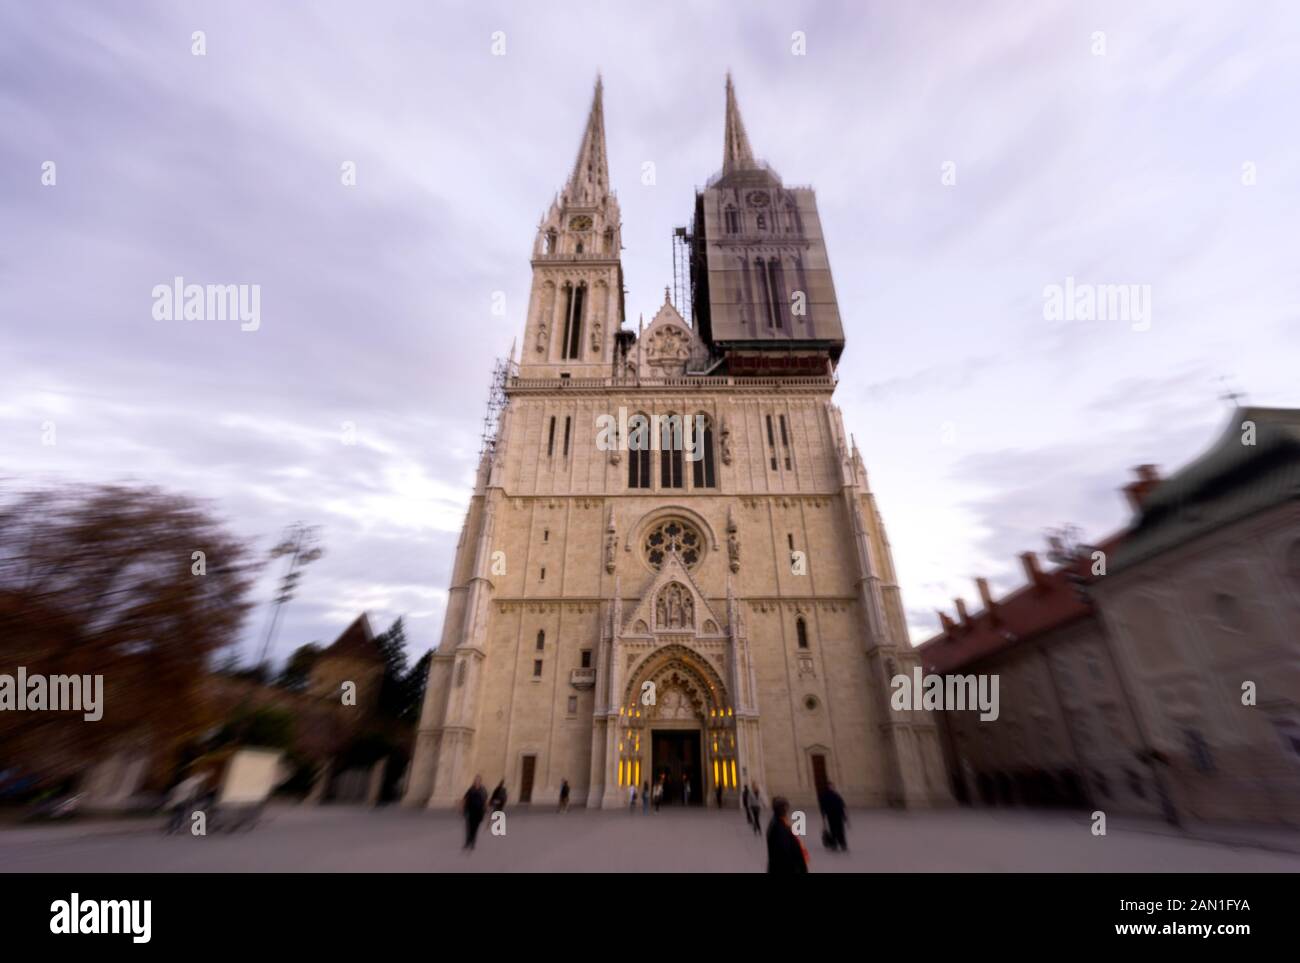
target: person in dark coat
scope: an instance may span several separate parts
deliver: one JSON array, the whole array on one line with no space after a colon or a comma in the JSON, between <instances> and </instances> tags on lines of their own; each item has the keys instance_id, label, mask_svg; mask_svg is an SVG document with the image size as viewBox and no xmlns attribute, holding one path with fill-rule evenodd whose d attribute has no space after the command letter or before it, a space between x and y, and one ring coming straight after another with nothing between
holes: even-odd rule
<instances>
[{"instance_id":1,"label":"person in dark coat","mask_svg":"<svg viewBox=\"0 0 1300 963\"><path fill-rule=\"evenodd\" d=\"M819 796L819 806L829 834L830 849L835 850L848 851L845 829L848 821L846 807L843 799L834 788L833 784L828 781Z\"/></svg>"},{"instance_id":2,"label":"person in dark coat","mask_svg":"<svg viewBox=\"0 0 1300 963\"><path fill-rule=\"evenodd\" d=\"M772 800L773 815L767 830L766 839L768 855L767 873L772 874L804 874L808 873L807 854L800 840L794 835L788 819L789 803L784 797L777 797Z\"/></svg>"},{"instance_id":3,"label":"person in dark coat","mask_svg":"<svg viewBox=\"0 0 1300 963\"><path fill-rule=\"evenodd\" d=\"M491 812L503 811L506 805L508 794L503 779L494 790L490 800Z\"/></svg>"},{"instance_id":4,"label":"person in dark coat","mask_svg":"<svg viewBox=\"0 0 1300 963\"><path fill-rule=\"evenodd\" d=\"M761 795L757 786L753 786L749 798L749 804L752 816L751 824L755 835L760 835L762 831L761 815L762 803Z\"/></svg>"},{"instance_id":5,"label":"person in dark coat","mask_svg":"<svg viewBox=\"0 0 1300 963\"><path fill-rule=\"evenodd\" d=\"M466 793L462 800L461 808L466 822L466 840L463 848L471 851L475 848L476 836L480 825L484 817L486 805L486 794L481 777L476 775L473 784Z\"/></svg>"},{"instance_id":6,"label":"person in dark coat","mask_svg":"<svg viewBox=\"0 0 1300 963\"><path fill-rule=\"evenodd\" d=\"M753 823L753 813L750 804L750 790L748 785L744 785L742 793L742 807L746 816L747 821L752 827Z\"/></svg>"},{"instance_id":7,"label":"person in dark coat","mask_svg":"<svg viewBox=\"0 0 1300 963\"><path fill-rule=\"evenodd\" d=\"M568 812L570 794L570 786L566 778L562 780L559 801L559 812Z\"/></svg>"}]
</instances>

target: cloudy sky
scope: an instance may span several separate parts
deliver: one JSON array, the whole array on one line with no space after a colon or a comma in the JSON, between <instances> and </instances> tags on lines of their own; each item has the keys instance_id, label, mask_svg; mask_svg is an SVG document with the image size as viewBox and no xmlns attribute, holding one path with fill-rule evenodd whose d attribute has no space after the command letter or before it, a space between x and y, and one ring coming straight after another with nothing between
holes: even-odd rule
<instances>
[{"instance_id":1,"label":"cloudy sky","mask_svg":"<svg viewBox=\"0 0 1300 963\"><path fill-rule=\"evenodd\" d=\"M622 201L629 322L655 309L671 276L671 229L689 218L693 190L720 166L724 71L732 69L751 142L789 183L815 186L848 337L838 394L888 523L915 640L936 629L934 612L984 574L1000 589L1018 584L1016 552L1041 546L1044 528L1069 523L1096 537L1126 521L1118 488L1141 461L1173 468L1195 456L1229 420L1228 390L1256 404L1300 405L1300 293L1295 220L1300 207L1300 15L1291 3L716 3L142 3L53 1L0 7L0 472L10 486L60 480L153 482L211 500L234 529L264 548L293 520L322 525L328 550L288 610L275 655L311 640L329 641L363 608L379 627L405 613L414 655L437 643L450 562L470 491L491 366L522 329L534 226L572 165L597 69L603 73L611 179ZM178 275L195 282L260 284L261 329L241 332L238 322L154 320L152 289ZM1075 283L1149 285L1151 321L1045 320L1044 287ZM355 163L356 186L342 185L343 163ZM491 312L496 291L506 292L506 316ZM248 624L249 646L263 626L262 610ZM45 422L56 424L56 445L41 444ZM655 184L641 183L644 162L655 162Z\"/></svg>"}]
</instances>

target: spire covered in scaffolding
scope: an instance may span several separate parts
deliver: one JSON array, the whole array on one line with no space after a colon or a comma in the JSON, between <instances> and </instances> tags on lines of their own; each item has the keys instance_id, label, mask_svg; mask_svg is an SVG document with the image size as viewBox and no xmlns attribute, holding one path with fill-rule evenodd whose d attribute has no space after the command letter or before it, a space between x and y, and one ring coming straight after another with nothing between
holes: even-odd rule
<instances>
[{"instance_id":1,"label":"spire covered in scaffolding","mask_svg":"<svg viewBox=\"0 0 1300 963\"><path fill-rule=\"evenodd\" d=\"M724 155L722 172L724 176L740 170L749 170L757 166L738 106L730 72L726 76L726 109L724 139Z\"/></svg>"}]
</instances>

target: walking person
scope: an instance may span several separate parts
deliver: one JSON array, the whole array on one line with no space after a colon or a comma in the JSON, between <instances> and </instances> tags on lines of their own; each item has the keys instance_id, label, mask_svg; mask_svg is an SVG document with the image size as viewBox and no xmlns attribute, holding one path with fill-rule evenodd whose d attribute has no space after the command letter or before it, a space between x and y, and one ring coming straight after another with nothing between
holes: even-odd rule
<instances>
[{"instance_id":1,"label":"walking person","mask_svg":"<svg viewBox=\"0 0 1300 963\"><path fill-rule=\"evenodd\" d=\"M564 813L568 812L570 793L570 787L567 778L563 778L561 787L559 801L559 812Z\"/></svg>"},{"instance_id":2,"label":"walking person","mask_svg":"<svg viewBox=\"0 0 1300 963\"><path fill-rule=\"evenodd\" d=\"M201 772L187 777L174 787L166 803L166 807L171 809L171 816L165 831L169 835L177 832L181 829L187 814L197 808L194 804L202 794L203 785L207 778L207 773Z\"/></svg>"},{"instance_id":3,"label":"walking person","mask_svg":"<svg viewBox=\"0 0 1300 963\"><path fill-rule=\"evenodd\" d=\"M648 781L643 783L642 790L642 810L643 814L647 814L649 810L650 794L650 786Z\"/></svg>"},{"instance_id":4,"label":"walking person","mask_svg":"<svg viewBox=\"0 0 1300 963\"><path fill-rule=\"evenodd\" d=\"M661 805L664 789L664 781L662 775L656 783L653 792L653 799L654 811L658 812Z\"/></svg>"},{"instance_id":5,"label":"walking person","mask_svg":"<svg viewBox=\"0 0 1300 963\"><path fill-rule=\"evenodd\" d=\"M760 835L762 831L761 815L762 803L759 789L756 785L752 787L750 795L750 805L752 816L751 824L755 835Z\"/></svg>"},{"instance_id":6,"label":"walking person","mask_svg":"<svg viewBox=\"0 0 1300 963\"><path fill-rule=\"evenodd\" d=\"M461 808L466 824L466 839L463 849L472 851L475 847L476 836L480 825L484 817L486 805L486 793L480 775L476 775L473 783L462 799Z\"/></svg>"},{"instance_id":7,"label":"walking person","mask_svg":"<svg viewBox=\"0 0 1300 963\"><path fill-rule=\"evenodd\" d=\"M819 795L819 804L826 827L827 836L826 840L828 848L833 851L838 849L844 852L848 851L845 829L848 821L846 806L842 797L834 788L833 783L828 781Z\"/></svg>"},{"instance_id":8,"label":"walking person","mask_svg":"<svg viewBox=\"0 0 1300 963\"><path fill-rule=\"evenodd\" d=\"M743 787L742 796L742 807L748 823L752 826L753 822L753 813L751 807L751 796L749 787L747 784Z\"/></svg>"},{"instance_id":9,"label":"walking person","mask_svg":"<svg viewBox=\"0 0 1300 963\"><path fill-rule=\"evenodd\" d=\"M493 791L490 802L492 813L504 811L507 801L508 794L503 779Z\"/></svg>"},{"instance_id":10,"label":"walking person","mask_svg":"<svg viewBox=\"0 0 1300 963\"><path fill-rule=\"evenodd\" d=\"M794 835L788 819L789 803L784 797L775 797L773 801L773 815L767 831L766 839L768 856L767 873L772 874L806 874L808 870L808 855L801 841Z\"/></svg>"},{"instance_id":11,"label":"walking person","mask_svg":"<svg viewBox=\"0 0 1300 963\"><path fill-rule=\"evenodd\" d=\"M691 798L691 786L689 777L684 777L683 782L683 801L684 805L689 805Z\"/></svg>"},{"instance_id":12,"label":"walking person","mask_svg":"<svg viewBox=\"0 0 1300 963\"><path fill-rule=\"evenodd\" d=\"M637 789L635 785L631 785L629 788L629 811L634 814L636 805L637 793Z\"/></svg>"}]
</instances>

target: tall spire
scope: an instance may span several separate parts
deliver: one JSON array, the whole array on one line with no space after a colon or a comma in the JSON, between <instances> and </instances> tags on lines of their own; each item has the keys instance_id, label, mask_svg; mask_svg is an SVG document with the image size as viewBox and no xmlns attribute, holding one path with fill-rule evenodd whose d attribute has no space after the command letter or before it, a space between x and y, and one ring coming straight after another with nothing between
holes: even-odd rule
<instances>
[{"instance_id":1,"label":"tall spire","mask_svg":"<svg viewBox=\"0 0 1300 963\"><path fill-rule=\"evenodd\" d=\"M565 192L567 202L588 205L598 204L607 195L609 182L607 164L602 98L603 86L599 73L596 80L591 108L574 167Z\"/></svg>"},{"instance_id":2,"label":"tall spire","mask_svg":"<svg viewBox=\"0 0 1300 963\"><path fill-rule=\"evenodd\" d=\"M743 122L741 118L730 73L728 72L726 79L726 112L724 142L723 175L729 174L735 171L755 168L756 164Z\"/></svg>"}]
</instances>

